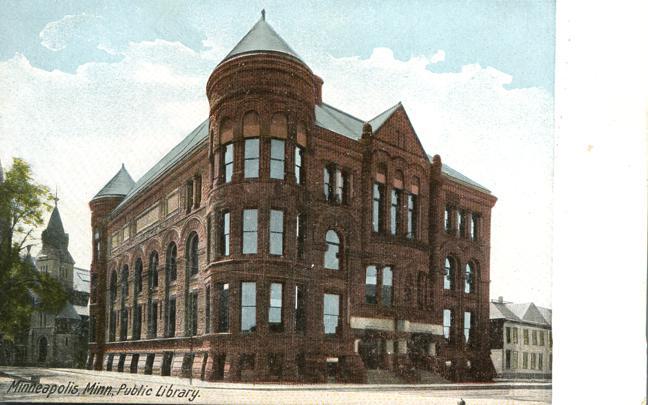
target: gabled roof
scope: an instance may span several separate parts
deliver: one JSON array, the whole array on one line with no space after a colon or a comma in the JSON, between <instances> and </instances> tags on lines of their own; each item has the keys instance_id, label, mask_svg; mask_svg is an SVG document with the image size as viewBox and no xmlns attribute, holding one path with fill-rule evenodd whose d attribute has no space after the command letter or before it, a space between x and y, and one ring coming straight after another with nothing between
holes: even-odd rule
<instances>
[{"instance_id":1,"label":"gabled roof","mask_svg":"<svg viewBox=\"0 0 648 405\"><path fill-rule=\"evenodd\" d=\"M128 193L133 187L135 183L123 164L122 166L115 176L91 199L94 200L105 197L121 197L127 195Z\"/></svg>"},{"instance_id":2,"label":"gabled roof","mask_svg":"<svg viewBox=\"0 0 648 405\"><path fill-rule=\"evenodd\" d=\"M209 119L204 121L190 133L137 181L127 194L123 201L116 207L115 212L125 205L129 201L142 190L154 182L158 178L199 147L204 142L209 139Z\"/></svg>"},{"instance_id":3,"label":"gabled roof","mask_svg":"<svg viewBox=\"0 0 648 405\"><path fill-rule=\"evenodd\" d=\"M387 120L398 108L402 106L402 102L398 102L397 104L391 107L378 115L369 121L369 123L372 127L374 133L378 131Z\"/></svg>"},{"instance_id":4,"label":"gabled roof","mask_svg":"<svg viewBox=\"0 0 648 405\"><path fill-rule=\"evenodd\" d=\"M325 103L320 104L315 106L315 125L320 127L342 135L352 139L357 140L361 138L363 121L351 115Z\"/></svg>"},{"instance_id":5,"label":"gabled roof","mask_svg":"<svg viewBox=\"0 0 648 405\"><path fill-rule=\"evenodd\" d=\"M222 61L224 61L240 55L253 53L266 52L275 52L288 55L304 63L302 59L297 54L287 43L265 20L265 10L263 10L261 18L239 42Z\"/></svg>"},{"instance_id":6,"label":"gabled roof","mask_svg":"<svg viewBox=\"0 0 648 405\"><path fill-rule=\"evenodd\" d=\"M533 303L523 303L517 304L513 303L492 301L490 304L490 319L503 319L515 322L527 323L550 327L552 324L551 309L537 306Z\"/></svg>"}]
</instances>

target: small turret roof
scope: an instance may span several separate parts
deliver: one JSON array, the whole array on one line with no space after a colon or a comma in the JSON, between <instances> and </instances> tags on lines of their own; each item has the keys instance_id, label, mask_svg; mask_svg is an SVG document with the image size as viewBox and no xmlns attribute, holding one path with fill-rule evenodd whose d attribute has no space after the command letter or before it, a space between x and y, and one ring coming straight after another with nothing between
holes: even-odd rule
<instances>
[{"instance_id":1,"label":"small turret roof","mask_svg":"<svg viewBox=\"0 0 648 405\"><path fill-rule=\"evenodd\" d=\"M105 197L122 197L128 194L135 184L135 183L123 164L121 168L115 176L94 196L92 200Z\"/></svg>"},{"instance_id":2,"label":"small turret roof","mask_svg":"<svg viewBox=\"0 0 648 405\"><path fill-rule=\"evenodd\" d=\"M276 52L286 54L297 59L303 63L303 61L281 36L278 35L271 25L266 22L265 17L265 10L262 10L262 15L259 20L223 60L224 61L243 54L262 52Z\"/></svg>"}]
</instances>

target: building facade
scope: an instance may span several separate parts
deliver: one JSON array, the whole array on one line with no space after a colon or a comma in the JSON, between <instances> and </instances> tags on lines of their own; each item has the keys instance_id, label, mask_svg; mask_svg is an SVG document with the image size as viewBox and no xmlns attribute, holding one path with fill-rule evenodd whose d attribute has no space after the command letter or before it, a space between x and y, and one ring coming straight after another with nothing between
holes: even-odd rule
<instances>
[{"instance_id":1,"label":"building facade","mask_svg":"<svg viewBox=\"0 0 648 405\"><path fill-rule=\"evenodd\" d=\"M551 309L536 306L534 303L528 303L518 304L506 302L501 299L491 302L490 316L491 320L491 358L498 377L508 379L552 379L552 336Z\"/></svg>"},{"instance_id":2,"label":"building facade","mask_svg":"<svg viewBox=\"0 0 648 405\"><path fill-rule=\"evenodd\" d=\"M214 70L205 86L211 114L135 184L124 166L91 201L94 252L91 273L91 341L88 368L197 377L209 380L244 381L367 381L368 370L386 370L409 382L431 374L454 380L485 380L493 375L488 337L489 309L490 214L496 199L488 190L442 163L438 154L431 158L424 150L400 102L369 121L360 120L321 101L323 83L262 17Z\"/></svg>"}]
</instances>

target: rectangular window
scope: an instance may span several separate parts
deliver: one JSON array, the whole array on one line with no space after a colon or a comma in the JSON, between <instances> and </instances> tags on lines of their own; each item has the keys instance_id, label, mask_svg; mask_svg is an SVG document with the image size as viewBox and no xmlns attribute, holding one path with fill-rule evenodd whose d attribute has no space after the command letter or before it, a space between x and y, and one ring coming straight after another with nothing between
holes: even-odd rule
<instances>
[{"instance_id":1,"label":"rectangular window","mask_svg":"<svg viewBox=\"0 0 648 405\"><path fill-rule=\"evenodd\" d=\"M450 232L452 228L451 220L452 216L452 208L448 206L446 206L444 213L444 218L445 230L446 232Z\"/></svg>"},{"instance_id":2,"label":"rectangular window","mask_svg":"<svg viewBox=\"0 0 648 405\"><path fill-rule=\"evenodd\" d=\"M530 369L535 370L536 368L536 353L531 353L531 364Z\"/></svg>"},{"instance_id":3,"label":"rectangular window","mask_svg":"<svg viewBox=\"0 0 648 405\"><path fill-rule=\"evenodd\" d=\"M221 221L220 228L221 232L220 237L220 254L223 256L230 256L230 212L223 212L221 215Z\"/></svg>"},{"instance_id":4,"label":"rectangular window","mask_svg":"<svg viewBox=\"0 0 648 405\"><path fill-rule=\"evenodd\" d=\"M338 168L335 171L335 201L339 203L346 203L346 199L345 194L347 178L346 174Z\"/></svg>"},{"instance_id":5,"label":"rectangular window","mask_svg":"<svg viewBox=\"0 0 648 405\"><path fill-rule=\"evenodd\" d=\"M306 301L305 290L303 286L295 286L295 331L303 333L306 329Z\"/></svg>"},{"instance_id":6,"label":"rectangular window","mask_svg":"<svg viewBox=\"0 0 648 405\"><path fill-rule=\"evenodd\" d=\"M538 370L543 370L543 355L544 354L540 353L538 355Z\"/></svg>"},{"instance_id":7,"label":"rectangular window","mask_svg":"<svg viewBox=\"0 0 648 405\"><path fill-rule=\"evenodd\" d=\"M340 295L334 294L324 294L324 306L323 315L324 331L325 335L334 335L338 334L340 327Z\"/></svg>"},{"instance_id":8,"label":"rectangular window","mask_svg":"<svg viewBox=\"0 0 648 405\"><path fill-rule=\"evenodd\" d=\"M512 331L513 337L512 341L514 344L518 344L518 328L513 328Z\"/></svg>"},{"instance_id":9,"label":"rectangular window","mask_svg":"<svg viewBox=\"0 0 648 405\"><path fill-rule=\"evenodd\" d=\"M229 332L229 283L217 283L218 299L218 333Z\"/></svg>"},{"instance_id":10,"label":"rectangular window","mask_svg":"<svg viewBox=\"0 0 648 405\"><path fill-rule=\"evenodd\" d=\"M332 169L329 167L324 167L323 177L323 181L324 191L325 200L329 201L332 199L333 191L332 183L333 179Z\"/></svg>"},{"instance_id":11,"label":"rectangular window","mask_svg":"<svg viewBox=\"0 0 648 405\"><path fill-rule=\"evenodd\" d=\"M537 330L533 330L532 333L532 344L536 346L538 345L538 339L537 335L538 331Z\"/></svg>"},{"instance_id":12,"label":"rectangular window","mask_svg":"<svg viewBox=\"0 0 648 405\"><path fill-rule=\"evenodd\" d=\"M150 306L149 309L149 324L148 322L149 328L149 336L154 339L157 335L157 327L158 307L158 303L155 301L153 301Z\"/></svg>"},{"instance_id":13,"label":"rectangular window","mask_svg":"<svg viewBox=\"0 0 648 405\"><path fill-rule=\"evenodd\" d=\"M523 341L524 345L529 345L529 330L527 329L523 329Z\"/></svg>"},{"instance_id":14,"label":"rectangular window","mask_svg":"<svg viewBox=\"0 0 648 405\"><path fill-rule=\"evenodd\" d=\"M297 258L302 259L304 258L305 228L305 218L304 214L298 214L296 220L296 242Z\"/></svg>"},{"instance_id":15,"label":"rectangular window","mask_svg":"<svg viewBox=\"0 0 648 405\"><path fill-rule=\"evenodd\" d=\"M449 309L444 309L443 312L443 328L444 336L446 340L450 340L450 336L452 324L452 311Z\"/></svg>"},{"instance_id":16,"label":"rectangular window","mask_svg":"<svg viewBox=\"0 0 648 405\"><path fill-rule=\"evenodd\" d=\"M393 302L393 275L391 267L387 266L382 269L382 292L381 301L384 306L391 307Z\"/></svg>"},{"instance_id":17,"label":"rectangular window","mask_svg":"<svg viewBox=\"0 0 648 405\"><path fill-rule=\"evenodd\" d=\"M208 214L207 221L207 246L206 250L207 260L208 265L211 261L211 257L212 245L211 241L212 237L212 216Z\"/></svg>"},{"instance_id":18,"label":"rectangular window","mask_svg":"<svg viewBox=\"0 0 648 405\"><path fill-rule=\"evenodd\" d=\"M506 327L505 329L506 333L506 343L509 344L512 342L511 337L511 329L510 327Z\"/></svg>"},{"instance_id":19,"label":"rectangular window","mask_svg":"<svg viewBox=\"0 0 648 405\"><path fill-rule=\"evenodd\" d=\"M133 319L133 327L132 340L139 340L141 337L141 333L142 311L142 306L138 303L135 308L135 313Z\"/></svg>"},{"instance_id":20,"label":"rectangular window","mask_svg":"<svg viewBox=\"0 0 648 405\"><path fill-rule=\"evenodd\" d=\"M507 369L511 369L511 352L510 350L506 350L505 353L505 368Z\"/></svg>"},{"instance_id":21,"label":"rectangular window","mask_svg":"<svg viewBox=\"0 0 648 405\"><path fill-rule=\"evenodd\" d=\"M473 212L471 219L470 235L470 239L474 241L478 239L478 235L479 215L474 213Z\"/></svg>"},{"instance_id":22,"label":"rectangular window","mask_svg":"<svg viewBox=\"0 0 648 405\"><path fill-rule=\"evenodd\" d=\"M516 351L512 351L512 361L511 368L513 369L517 369L518 367L518 352Z\"/></svg>"},{"instance_id":23,"label":"rectangular window","mask_svg":"<svg viewBox=\"0 0 648 405\"><path fill-rule=\"evenodd\" d=\"M465 342L468 343L470 338L470 332L471 326L472 316L471 312L464 312L464 334Z\"/></svg>"},{"instance_id":24,"label":"rectangular window","mask_svg":"<svg viewBox=\"0 0 648 405\"><path fill-rule=\"evenodd\" d=\"M304 151L302 147L296 145L295 149L294 162L294 171L296 184L301 184L303 177L303 155Z\"/></svg>"},{"instance_id":25,"label":"rectangular window","mask_svg":"<svg viewBox=\"0 0 648 405\"><path fill-rule=\"evenodd\" d=\"M246 332L253 332L256 328L256 282L241 282L241 331Z\"/></svg>"},{"instance_id":26,"label":"rectangular window","mask_svg":"<svg viewBox=\"0 0 648 405\"><path fill-rule=\"evenodd\" d=\"M242 254L257 254L257 243L258 221L258 213L257 209L245 209L243 212L243 241Z\"/></svg>"},{"instance_id":27,"label":"rectangular window","mask_svg":"<svg viewBox=\"0 0 648 405\"><path fill-rule=\"evenodd\" d=\"M211 301L210 286L206 286L205 291L205 334L207 334L211 333Z\"/></svg>"},{"instance_id":28,"label":"rectangular window","mask_svg":"<svg viewBox=\"0 0 648 405\"><path fill-rule=\"evenodd\" d=\"M234 155L233 150L233 145L234 144L230 143L224 146L223 159L222 158L223 163L223 167L224 181L226 183L231 182L233 174Z\"/></svg>"},{"instance_id":29,"label":"rectangular window","mask_svg":"<svg viewBox=\"0 0 648 405\"><path fill-rule=\"evenodd\" d=\"M539 344L540 346L544 346L545 344L545 331L539 331Z\"/></svg>"},{"instance_id":30,"label":"rectangular window","mask_svg":"<svg viewBox=\"0 0 648 405\"><path fill-rule=\"evenodd\" d=\"M255 178L259 177L259 158L260 154L259 143L259 138L253 139L246 139L244 143L244 178Z\"/></svg>"},{"instance_id":31,"label":"rectangular window","mask_svg":"<svg viewBox=\"0 0 648 405\"><path fill-rule=\"evenodd\" d=\"M455 213L456 234L458 237L460 233L460 229L462 228L462 218L463 220L462 213L458 210L456 210Z\"/></svg>"},{"instance_id":32,"label":"rectangular window","mask_svg":"<svg viewBox=\"0 0 648 405\"><path fill-rule=\"evenodd\" d=\"M400 220L399 209L401 202L401 191L397 189L392 188L391 193L391 198L390 221L390 230L392 235L398 234L400 230Z\"/></svg>"},{"instance_id":33,"label":"rectangular window","mask_svg":"<svg viewBox=\"0 0 648 405\"><path fill-rule=\"evenodd\" d=\"M370 265L372 266L367 266L366 270L365 293L365 302L368 304L377 304L377 270L376 266Z\"/></svg>"},{"instance_id":34,"label":"rectangular window","mask_svg":"<svg viewBox=\"0 0 648 405\"><path fill-rule=\"evenodd\" d=\"M461 211L458 218L459 218L459 235L462 239L466 237L466 225L467 217L465 212Z\"/></svg>"},{"instance_id":35,"label":"rectangular window","mask_svg":"<svg viewBox=\"0 0 648 405\"><path fill-rule=\"evenodd\" d=\"M284 228L283 217L283 211L279 210L270 210L270 255L283 255Z\"/></svg>"},{"instance_id":36,"label":"rectangular window","mask_svg":"<svg viewBox=\"0 0 648 405\"><path fill-rule=\"evenodd\" d=\"M171 337L175 336L176 316L176 301L175 297L169 298L168 305L167 330L167 337Z\"/></svg>"},{"instance_id":37,"label":"rectangular window","mask_svg":"<svg viewBox=\"0 0 648 405\"><path fill-rule=\"evenodd\" d=\"M524 369L528 369L528 354L527 352L523 352L523 364L522 368Z\"/></svg>"},{"instance_id":38,"label":"rectangular window","mask_svg":"<svg viewBox=\"0 0 648 405\"><path fill-rule=\"evenodd\" d=\"M413 194L408 194L407 209L407 238L412 239L416 239L417 229L417 196Z\"/></svg>"},{"instance_id":39,"label":"rectangular window","mask_svg":"<svg viewBox=\"0 0 648 405\"><path fill-rule=\"evenodd\" d=\"M283 283L271 283L270 288L270 302L268 319L269 327L270 331L275 332L279 332L283 331L283 325L282 310L283 298L282 300L283 292Z\"/></svg>"},{"instance_id":40,"label":"rectangular window","mask_svg":"<svg viewBox=\"0 0 648 405\"><path fill-rule=\"evenodd\" d=\"M194 182L191 180L187 182L185 187L186 191L186 212L190 212L193 207L194 199Z\"/></svg>"},{"instance_id":41,"label":"rectangular window","mask_svg":"<svg viewBox=\"0 0 648 405\"><path fill-rule=\"evenodd\" d=\"M188 310L189 314L188 319L188 331L187 336L193 336L197 334L198 305L198 293L194 291L189 294Z\"/></svg>"},{"instance_id":42,"label":"rectangular window","mask_svg":"<svg viewBox=\"0 0 648 405\"><path fill-rule=\"evenodd\" d=\"M374 232L381 232L383 228L383 212L384 190L384 185L379 183L374 183L373 188L372 220L372 226Z\"/></svg>"},{"instance_id":43,"label":"rectangular window","mask_svg":"<svg viewBox=\"0 0 648 405\"><path fill-rule=\"evenodd\" d=\"M276 139L271 139L271 145L270 168L270 178L275 179L283 180L285 175L284 162L285 164L285 141Z\"/></svg>"}]
</instances>

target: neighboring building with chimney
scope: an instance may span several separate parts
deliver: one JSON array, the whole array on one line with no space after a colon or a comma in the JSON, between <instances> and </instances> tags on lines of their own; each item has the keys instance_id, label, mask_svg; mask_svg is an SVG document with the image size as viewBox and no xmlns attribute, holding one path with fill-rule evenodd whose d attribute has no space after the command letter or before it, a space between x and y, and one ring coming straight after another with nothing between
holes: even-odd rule
<instances>
[{"instance_id":1,"label":"neighboring building with chimney","mask_svg":"<svg viewBox=\"0 0 648 405\"><path fill-rule=\"evenodd\" d=\"M490 191L425 152L401 102L365 122L322 101L322 80L265 20L265 14L212 72L206 87L210 115L135 183L124 167L90 201L93 242L89 368L156 375L192 376L206 380L253 381L367 382L377 372L389 373L401 381L428 381L436 377L458 381L487 380L493 376L489 342L489 282L491 212L496 200Z\"/></svg>"},{"instance_id":2,"label":"neighboring building with chimney","mask_svg":"<svg viewBox=\"0 0 648 405\"><path fill-rule=\"evenodd\" d=\"M68 300L58 313L34 312L32 315L24 363L32 365L55 367L83 367L87 352L88 308L90 279L88 270L75 267L75 263L68 250L69 236L65 232L56 200L56 204L51 214L47 227L41 234L42 247L34 261L34 265L38 271L47 273L60 282L68 292ZM39 297L34 295L33 299L37 304Z\"/></svg>"},{"instance_id":3,"label":"neighboring building with chimney","mask_svg":"<svg viewBox=\"0 0 648 405\"><path fill-rule=\"evenodd\" d=\"M490 306L491 346L491 358L498 377L508 379L552 379L552 309L540 307L531 302L518 304L504 301L501 296L497 301L492 301Z\"/></svg>"}]
</instances>

